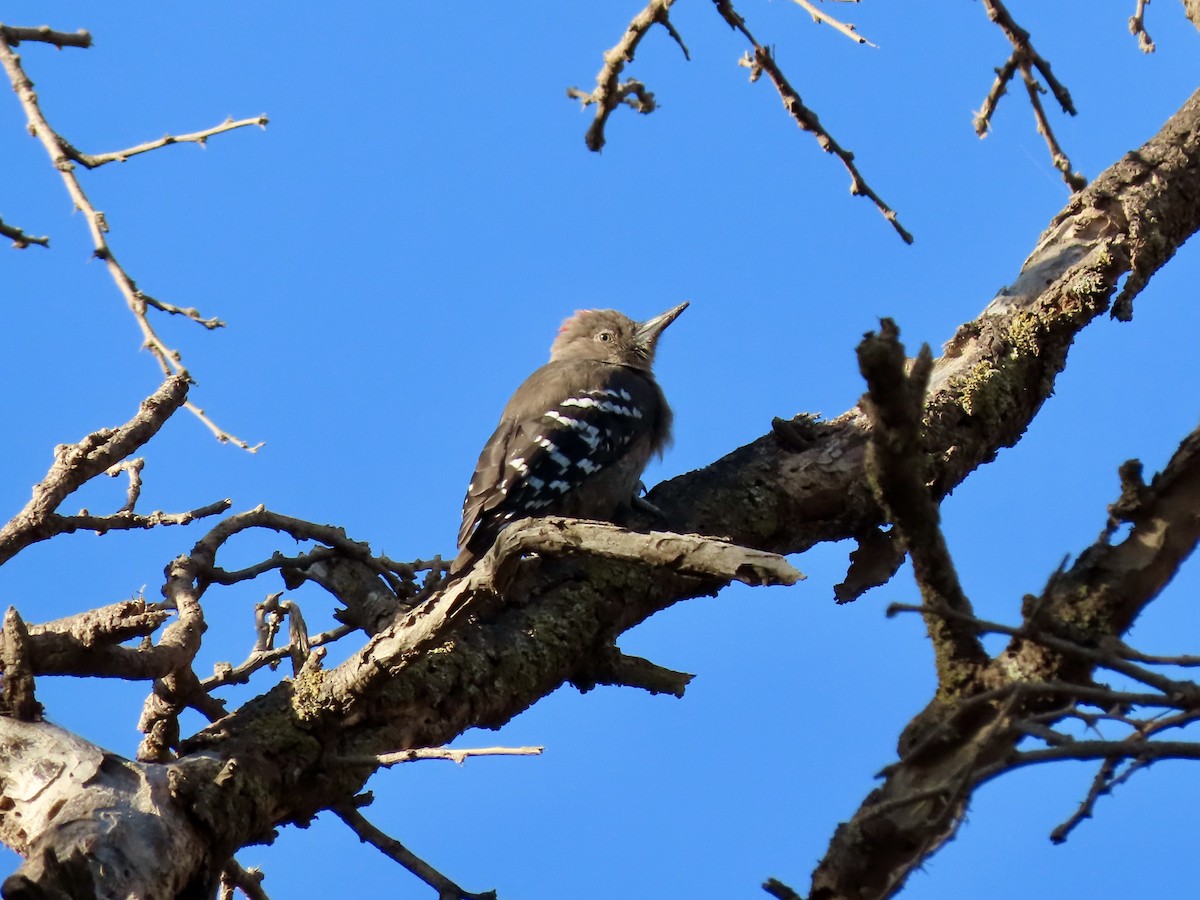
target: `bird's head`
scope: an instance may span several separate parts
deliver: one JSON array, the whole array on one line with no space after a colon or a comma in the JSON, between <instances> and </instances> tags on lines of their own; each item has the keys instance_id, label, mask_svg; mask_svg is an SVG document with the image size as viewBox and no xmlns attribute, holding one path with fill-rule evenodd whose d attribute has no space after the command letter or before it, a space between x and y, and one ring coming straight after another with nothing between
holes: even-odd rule
<instances>
[{"instance_id":1,"label":"bird's head","mask_svg":"<svg viewBox=\"0 0 1200 900\"><path fill-rule=\"evenodd\" d=\"M593 359L650 371L653 363L657 342L664 329L680 315L689 304L685 302L665 312L640 323L615 310L580 310L564 321L551 348L551 361L568 359Z\"/></svg>"}]
</instances>

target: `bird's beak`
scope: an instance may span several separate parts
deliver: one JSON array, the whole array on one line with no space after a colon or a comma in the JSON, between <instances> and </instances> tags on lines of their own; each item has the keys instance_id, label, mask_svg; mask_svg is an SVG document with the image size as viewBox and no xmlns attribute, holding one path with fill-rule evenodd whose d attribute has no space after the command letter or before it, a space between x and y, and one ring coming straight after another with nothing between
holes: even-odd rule
<instances>
[{"instance_id":1,"label":"bird's beak","mask_svg":"<svg viewBox=\"0 0 1200 900\"><path fill-rule=\"evenodd\" d=\"M638 342L646 346L653 347L662 331L669 325L689 306L689 302L685 302L673 308L640 324L637 331Z\"/></svg>"}]
</instances>

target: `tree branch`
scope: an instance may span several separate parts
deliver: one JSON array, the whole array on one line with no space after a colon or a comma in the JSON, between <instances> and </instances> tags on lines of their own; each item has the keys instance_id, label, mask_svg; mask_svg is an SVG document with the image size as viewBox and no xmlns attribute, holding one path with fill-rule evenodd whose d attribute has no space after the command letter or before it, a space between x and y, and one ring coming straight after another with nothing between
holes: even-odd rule
<instances>
[{"instance_id":1,"label":"tree branch","mask_svg":"<svg viewBox=\"0 0 1200 900\"><path fill-rule=\"evenodd\" d=\"M597 87L589 93L573 87L567 89L567 96L581 101L584 108L590 105L597 106L594 118L585 135L585 142L590 151L599 152L606 142L604 131L607 121L613 110L623 103L644 114L652 112L656 107L653 94L646 90L641 82L631 79L622 84L618 81L626 63L632 63L639 43L656 23L663 25L682 50L686 60L690 58L685 44L669 19L669 11L675 0L650 0L646 7L630 22L620 41L604 54L604 64L596 79Z\"/></svg>"},{"instance_id":2,"label":"tree branch","mask_svg":"<svg viewBox=\"0 0 1200 900\"><path fill-rule=\"evenodd\" d=\"M932 355L925 344L908 372L898 329L890 319L882 319L880 333L866 335L857 350L859 365L869 390L860 403L872 424L865 462L866 476L887 516L898 531L913 562L914 573L924 601L926 625L936 653L939 697L952 697L976 685L989 659L973 627L958 620L942 618L936 611L944 607L970 617L972 607L961 586L940 525L940 513L928 487L930 461L923 448L921 432L925 395L932 366Z\"/></svg>"},{"instance_id":3,"label":"tree branch","mask_svg":"<svg viewBox=\"0 0 1200 900\"><path fill-rule=\"evenodd\" d=\"M885 769L885 781L869 795L850 822L839 828L814 875L810 900L886 896L902 885L910 872L955 833L973 789L1012 767L1059 759L1146 758L1146 754L1174 754L1174 758L1200 758L1200 744L1146 741L1143 735L1127 741L1062 741L1043 749L1017 752L1017 745L1028 733L1051 737L1045 730L1025 727L1026 720L1047 725L1069 714L1055 696L1038 692L1031 682L1062 683L1064 692L1086 692L1097 664L1139 676L1189 711L1179 722L1191 722L1200 703L1200 688L1150 673L1101 650L1089 649L1126 631L1139 611L1156 596L1200 539L1200 432L1199 428L1183 441L1164 470L1148 486L1128 537L1112 546L1107 529L1068 571L1054 574L1040 597L1028 599L1023 610L1025 621L1003 653L990 663L975 695L953 699L940 696L912 721L901 738L899 761ZM965 618L968 614L946 609L942 615ZM1152 729L1178 725L1158 721Z\"/></svg>"},{"instance_id":4,"label":"tree branch","mask_svg":"<svg viewBox=\"0 0 1200 900\"><path fill-rule=\"evenodd\" d=\"M147 307L152 305L170 312L178 312L206 325L211 321L172 306L149 300L137 287L133 279L117 260L106 236L109 230L104 214L94 207L84 191L75 171L74 160L93 167L183 140L192 140L199 143L212 134L249 124L266 125L266 116L234 123L229 122L208 131L175 138L169 137L113 154L103 154L95 157L83 154L52 128L42 112L32 82L23 70L20 57L13 51L9 33L16 32L20 40L42 40L62 46L90 46L90 36L81 31L78 38L44 29L12 29L0 27L0 61L25 111L30 131L42 144L63 181L75 207L85 216L92 238L95 257L104 261L111 277L133 314L142 334L144 345L156 359L165 377L187 375L179 353L165 344L146 316ZM186 400L184 405L223 443L229 442L250 452L256 452L262 445L253 446L216 425L201 408Z\"/></svg>"},{"instance_id":5,"label":"tree branch","mask_svg":"<svg viewBox=\"0 0 1200 900\"><path fill-rule=\"evenodd\" d=\"M25 41L47 43L61 50L65 47L70 47L86 49L91 47L92 39L90 33L81 29L73 33L54 31L47 26L31 27L19 27L0 25L0 37L9 45L14 47Z\"/></svg>"},{"instance_id":6,"label":"tree branch","mask_svg":"<svg viewBox=\"0 0 1200 900\"><path fill-rule=\"evenodd\" d=\"M210 137L244 127L255 126L265 129L269 122L268 116L262 115L235 121L231 116L216 126L193 133L174 135L167 134L161 138L143 143L123 150L100 154L88 154L68 146L67 151L69 157L91 170L112 162L125 162L131 157L175 144L194 143L204 147ZM161 310L185 315L211 328L223 324L216 320L202 320L194 310L185 310L145 297L146 302Z\"/></svg>"},{"instance_id":7,"label":"tree branch","mask_svg":"<svg viewBox=\"0 0 1200 900\"><path fill-rule=\"evenodd\" d=\"M45 477L33 488L33 497L23 509L0 530L0 564L10 559L26 547L66 530L75 530L69 518L56 516L55 511L65 498L91 479L117 465L150 440L173 414L186 402L190 379L185 371L166 379L156 392L142 402L138 413L120 428L95 431L75 445L60 445L56 450L56 459ZM141 523L127 527L151 527ZM139 518L126 516L124 521Z\"/></svg>"},{"instance_id":8,"label":"tree branch","mask_svg":"<svg viewBox=\"0 0 1200 900\"><path fill-rule=\"evenodd\" d=\"M742 16L734 9L730 0L715 0L716 10L728 24L743 35L753 48L753 56L749 55L740 63L751 70L751 82L756 81L764 71L768 74L788 112L801 129L814 135L821 149L836 156L851 176L850 194L869 198L906 244L913 243L913 237L901 224L896 213L868 185L856 166L853 153L842 147L824 127L814 111L805 105L776 62L772 51L759 43L749 31Z\"/></svg>"},{"instance_id":9,"label":"tree branch","mask_svg":"<svg viewBox=\"0 0 1200 900\"><path fill-rule=\"evenodd\" d=\"M49 248L49 237L45 236L38 237L30 235L19 228L5 223L0 218L0 235L13 241L13 247L17 249L25 249L31 244L36 244Z\"/></svg>"},{"instance_id":10,"label":"tree branch","mask_svg":"<svg viewBox=\"0 0 1200 900\"><path fill-rule=\"evenodd\" d=\"M438 892L438 900L496 900L497 896L495 890L478 893L467 892L410 851L399 842L374 826L353 806L344 805L333 808L335 814L352 829L362 842L371 844Z\"/></svg>"}]
</instances>

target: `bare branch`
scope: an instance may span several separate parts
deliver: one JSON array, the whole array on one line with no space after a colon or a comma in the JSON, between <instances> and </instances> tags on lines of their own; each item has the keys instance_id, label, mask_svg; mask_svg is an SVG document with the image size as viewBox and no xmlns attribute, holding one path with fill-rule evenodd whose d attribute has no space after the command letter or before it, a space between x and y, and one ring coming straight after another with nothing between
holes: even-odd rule
<instances>
[{"instance_id":1,"label":"bare branch","mask_svg":"<svg viewBox=\"0 0 1200 900\"><path fill-rule=\"evenodd\" d=\"M400 843L375 827L354 806L344 805L333 808L333 812L352 829L362 842L371 844L438 892L438 900L496 900L496 891L477 893L467 892L414 854Z\"/></svg>"},{"instance_id":2,"label":"bare branch","mask_svg":"<svg viewBox=\"0 0 1200 900\"><path fill-rule=\"evenodd\" d=\"M981 138L985 136L990 128L992 118L1000 99L1007 92L1007 86L1014 76L1018 68L1019 62L1018 53L1015 51L1000 68L995 69L996 77L989 91L980 110L974 115L973 124L977 135Z\"/></svg>"},{"instance_id":3,"label":"bare branch","mask_svg":"<svg viewBox=\"0 0 1200 900\"><path fill-rule=\"evenodd\" d=\"M104 261L109 273L132 313L142 333L143 345L154 356L164 376L186 375L179 352L167 346L147 318L147 307L153 305L160 309L168 307L156 301L151 304L116 258L107 238L109 228L104 214L93 206L77 177L73 161L97 165L185 139L200 142L210 134L249 124L266 125L265 116L220 126L216 129L176 138L166 138L125 151L93 157L81 153L52 128L42 112L32 82L22 68L20 58L12 49L5 30L0 28L0 60L25 111L31 133L39 139L60 175L75 206L85 217L91 234L95 257ZM252 453L262 444L254 446L218 427L204 412L189 401L184 404L222 443L229 442ZM187 318L206 324L198 314Z\"/></svg>"},{"instance_id":4,"label":"bare branch","mask_svg":"<svg viewBox=\"0 0 1200 900\"><path fill-rule=\"evenodd\" d=\"M250 675L264 667L271 666L293 655L293 648L290 643L285 646L268 650L253 650L244 662L235 667L228 663L217 663L214 669L214 675L201 682L203 689L210 692L216 688L231 684L243 684L248 683ZM357 630L349 625L342 625L307 639L310 648L329 644Z\"/></svg>"},{"instance_id":5,"label":"bare branch","mask_svg":"<svg viewBox=\"0 0 1200 900\"><path fill-rule=\"evenodd\" d=\"M869 388L860 404L872 422L866 460L866 478L876 492L881 505L905 542L923 598L926 624L936 654L939 696L956 696L981 677L988 658L973 627L960 619L945 619L935 611L945 607L973 619L970 602L963 591L940 526L940 514L929 487L930 462L923 447L921 431L926 391L933 357L925 344L907 373L905 353L894 321L884 318L879 333L866 335L857 350L860 369Z\"/></svg>"},{"instance_id":6,"label":"bare branch","mask_svg":"<svg viewBox=\"0 0 1200 900\"><path fill-rule=\"evenodd\" d=\"M13 241L13 247L17 249L25 249L31 244L36 244L49 248L49 236L36 237L28 234L19 228L5 223L0 218L0 235Z\"/></svg>"},{"instance_id":7,"label":"bare branch","mask_svg":"<svg viewBox=\"0 0 1200 900\"><path fill-rule=\"evenodd\" d=\"M1015 22L1001 0L982 0L989 19L1000 27L1014 48L1014 56L1023 68L1031 65L1037 69L1045 80L1065 113L1073 116L1077 114L1068 90L1052 73L1050 64L1033 47L1029 33Z\"/></svg>"},{"instance_id":8,"label":"bare branch","mask_svg":"<svg viewBox=\"0 0 1200 900\"><path fill-rule=\"evenodd\" d=\"M665 668L640 657L625 654L615 647L611 647L607 652L598 653L587 669L571 679L571 683L581 691L587 692L597 685L623 686L640 688L652 694L669 694L679 698L683 697L687 686L695 676Z\"/></svg>"},{"instance_id":9,"label":"bare branch","mask_svg":"<svg viewBox=\"0 0 1200 900\"><path fill-rule=\"evenodd\" d=\"M258 126L264 129L269 123L268 117L264 114L258 116L235 121L231 116L218 125L198 132L176 135L165 135L161 138L143 143L127 149L101 154L89 154L70 148L68 155L89 169L94 169L111 162L124 162L133 156L175 144L186 143L195 143L203 147L210 137L237 129L252 126ZM162 308L156 301L154 305Z\"/></svg>"},{"instance_id":10,"label":"bare branch","mask_svg":"<svg viewBox=\"0 0 1200 900\"><path fill-rule=\"evenodd\" d=\"M856 31L856 27L849 23L844 23L820 10L808 0L792 0L807 11L817 24L826 23L858 44L865 44L872 47L877 46Z\"/></svg>"},{"instance_id":11,"label":"bare branch","mask_svg":"<svg viewBox=\"0 0 1200 900\"><path fill-rule=\"evenodd\" d=\"M486 756L534 756L543 754L544 746L527 746L523 747L455 748L444 747L428 748L417 748L372 756L342 757L338 762L351 765L373 765L387 768L406 763L427 760L448 760L462 766L469 757Z\"/></svg>"},{"instance_id":12,"label":"bare branch","mask_svg":"<svg viewBox=\"0 0 1200 900\"><path fill-rule=\"evenodd\" d=\"M1003 66L996 70L996 78L980 110L974 117L974 129L981 138L986 135L999 100L1017 70L1021 72L1034 113L1038 131L1046 141L1054 165L1060 172L1064 180L1073 191L1081 191L1087 182L1085 177L1073 171L1069 159L1057 141L1039 97L1044 91L1033 75L1033 68L1038 71L1049 86L1064 112L1075 116L1076 111L1068 91L1052 73L1050 65L1033 47L1029 32L1017 25L1001 0L983 0L989 19L1000 27L1013 47L1013 52Z\"/></svg>"},{"instance_id":13,"label":"bare branch","mask_svg":"<svg viewBox=\"0 0 1200 900\"><path fill-rule=\"evenodd\" d=\"M1155 673L1103 649L1104 640L1122 634L1200 542L1200 432L1199 428L1182 442L1164 470L1146 488L1125 540L1112 546L1107 528L1070 570L1053 575L1040 598L1029 598L1024 605L1025 622L1004 652L990 663L974 694L959 698L939 696L909 724L900 740L901 759L884 771L885 779L845 827L839 828L814 875L813 891L845 896L854 890L884 897L901 885L915 866L955 833L973 789L1015 767L1063 759L1200 759L1200 743L1152 741L1148 737L1165 729L1183 727L1200 719L1200 686ZM1134 729L1131 737L1118 741L1081 741L1054 731L1050 726L1063 717L1090 718L1061 703L1063 696L1084 698L1104 708L1104 717ZM1123 698L1094 684L1091 676L1098 665L1126 674L1162 693L1149 698L1146 705L1180 709L1180 714L1140 722L1124 713L1120 705L1134 698ZM1042 749L1017 751L1018 743L1031 733L1052 744ZM967 620L979 633L986 629L968 614L943 607L936 615ZM1036 682L1053 683L1050 691Z\"/></svg>"},{"instance_id":14,"label":"bare branch","mask_svg":"<svg viewBox=\"0 0 1200 900\"><path fill-rule=\"evenodd\" d=\"M47 26L31 27L19 27L0 25L0 35L7 44L14 47L25 41L48 43L59 49L70 47L86 49L91 47L92 38L89 32L81 29L73 33L54 31Z\"/></svg>"},{"instance_id":15,"label":"bare branch","mask_svg":"<svg viewBox=\"0 0 1200 900\"><path fill-rule=\"evenodd\" d=\"M68 675L88 677L114 677L132 680L157 678L168 673L178 660L168 652L149 647L122 647L118 645L132 638L150 635L171 617L167 610L149 608L141 598L135 598L43 624L29 626L24 641L29 670L35 675ZM9 639L5 635L0 641L0 655L8 652Z\"/></svg>"},{"instance_id":16,"label":"bare branch","mask_svg":"<svg viewBox=\"0 0 1200 900\"><path fill-rule=\"evenodd\" d=\"M221 873L221 900L232 900L235 890L239 890L250 900L271 900L261 885L265 876L262 871L254 867L247 869L242 867L232 856L224 866Z\"/></svg>"},{"instance_id":17,"label":"bare branch","mask_svg":"<svg viewBox=\"0 0 1200 900\"><path fill-rule=\"evenodd\" d=\"M760 44L748 30L743 17L734 9L730 0L716 0L717 11L731 27L742 33L753 47L753 55L745 57L740 63L751 70L751 81L756 81L764 71L768 74L789 113L801 129L814 135L821 149L836 156L842 163L851 176L850 194L869 198L906 243L911 244L914 238L900 223L897 215L866 183L854 162L854 154L842 147L824 127L814 111L805 105L776 62L770 49Z\"/></svg>"},{"instance_id":18,"label":"bare branch","mask_svg":"<svg viewBox=\"0 0 1200 900\"><path fill-rule=\"evenodd\" d=\"M56 459L47 474L33 490L33 497L23 509L0 530L0 564L6 561L31 544L48 538L74 524L78 527L102 526L107 524L97 520L82 524L70 517L55 516L55 511L64 499L92 478L118 464L151 439L168 419L186 400L190 379L185 371L166 379L156 392L142 402L139 412L118 429L103 429L92 433L76 444L56 447ZM150 527L139 523L128 527ZM126 519L143 519L128 515Z\"/></svg>"},{"instance_id":19,"label":"bare branch","mask_svg":"<svg viewBox=\"0 0 1200 900\"><path fill-rule=\"evenodd\" d=\"M111 477L116 477L123 471L128 473L130 482L127 494L126 504L118 511L132 513L140 496L142 484L141 473L144 467L145 459L140 457L125 460L110 467L106 473Z\"/></svg>"},{"instance_id":20,"label":"bare branch","mask_svg":"<svg viewBox=\"0 0 1200 900\"><path fill-rule=\"evenodd\" d=\"M1153 53L1156 48L1154 43L1144 25L1144 19L1145 9L1150 0L1137 0L1135 11L1129 22L1129 30L1138 40L1139 49L1146 54Z\"/></svg>"},{"instance_id":21,"label":"bare branch","mask_svg":"<svg viewBox=\"0 0 1200 900\"><path fill-rule=\"evenodd\" d=\"M803 900L802 896L787 885L774 878L769 878L762 886L763 890L778 900Z\"/></svg>"},{"instance_id":22,"label":"bare branch","mask_svg":"<svg viewBox=\"0 0 1200 900\"><path fill-rule=\"evenodd\" d=\"M1105 759L1093 780L1087 795L1078 808L1067 820L1056 827L1051 833L1051 841L1056 844L1064 843L1070 833L1084 820L1092 817L1096 801L1103 795L1109 794L1119 781L1125 781L1136 769L1132 766L1128 767L1125 773L1119 776L1115 775L1121 761L1114 758Z\"/></svg>"},{"instance_id":23,"label":"bare branch","mask_svg":"<svg viewBox=\"0 0 1200 900\"><path fill-rule=\"evenodd\" d=\"M53 514L46 518L46 526L52 531L48 536L79 531L91 531L97 534L103 534L109 531L147 529L160 526L189 524L196 520L226 512L232 504L231 499L226 498L195 509L178 513L167 513L161 510L144 515L124 511L105 516L91 515L85 510L76 515L66 516Z\"/></svg>"},{"instance_id":24,"label":"bare branch","mask_svg":"<svg viewBox=\"0 0 1200 900\"><path fill-rule=\"evenodd\" d=\"M190 307L185 308L161 301L148 295L143 292L139 291L139 296L149 306L171 315L177 315L187 318L209 330L226 327L226 323L217 317L204 317L197 309Z\"/></svg>"},{"instance_id":25,"label":"bare branch","mask_svg":"<svg viewBox=\"0 0 1200 900\"><path fill-rule=\"evenodd\" d=\"M1023 66L1022 74L1034 114L1038 132L1042 135L1050 152L1053 164L1060 172L1065 182L1072 191L1081 191L1087 184L1087 179L1081 173L1073 171L1071 162L1062 149L1050 125L1039 96L1044 90L1033 77L1028 68Z\"/></svg>"},{"instance_id":26,"label":"bare branch","mask_svg":"<svg viewBox=\"0 0 1200 900\"><path fill-rule=\"evenodd\" d=\"M631 79L622 84L618 81L625 65L632 62L638 45L655 23L663 25L682 50L686 59L690 57L681 37L669 20L669 9L676 0L650 0L649 4L630 22L619 43L604 54L604 65L597 77L597 87L589 93L573 86L567 90L568 97L580 100L585 108L590 105L597 105L595 116L585 135L585 143L592 152L600 152L606 141L604 131L607 121L613 110L623 103L643 114L651 113L656 107L653 94L646 90L641 82Z\"/></svg>"}]
</instances>

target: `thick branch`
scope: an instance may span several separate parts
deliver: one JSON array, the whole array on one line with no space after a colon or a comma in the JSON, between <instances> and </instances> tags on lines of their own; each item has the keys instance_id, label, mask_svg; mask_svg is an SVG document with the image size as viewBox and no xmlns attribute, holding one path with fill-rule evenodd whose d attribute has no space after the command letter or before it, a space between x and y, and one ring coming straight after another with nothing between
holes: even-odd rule
<instances>
[{"instance_id":1,"label":"thick branch","mask_svg":"<svg viewBox=\"0 0 1200 900\"><path fill-rule=\"evenodd\" d=\"M897 327L890 319L883 319L879 334L868 334L858 347L859 366L869 388L861 403L872 424L866 459L867 477L890 521L895 525L909 553L926 608L926 625L936 653L939 696L952 697L978 682L988 658L974 629L958 620L942 618L936 610L947 608L969 616L972 608L962 588L940 526L940 513L928 485L929 460L922 445L921 418L933 359L926 344L908 371Z\"/></svg>"},{"instance_id":2,"label":"thick branch","mask_svg":"<svg viewBox=\"0 0 1200 900\"><path fill-rule=\"evenodd\" d=\"M940 697L910 724L901 740L901 759L887 769L885 782L873 791L849 823L839 828L814 875L811 899L886 897L902 885L910 872L954 833L976 786L1013 766L1069 758L1138 757L1137 747L1125 752L1113 742L1065 742L1055 747L1015 754L1018 743L1030 732L1047 739L1046 727L1067 714L1056 698L1029 688L1029 682L1089 686L1094 666L1102 664L1130 675L1132 667L1106 651L1089 649L1118 637L1159 592L1200 540L1200 432L1199 428L1182 443L1163 472L1146 489L1126 539L1110 546L1107 529L1068 572L1054 575L1041 596L1025 603L1026 623L980 681L995 691L952 702ZM1193 687L1159 676L1145 678L1166 696L1194 697ZM1198 755L1200 748L1188 743L1189 751L1170 745L1167 753ZM1025 722L1040 719L1041 727L1032 731Z\"/></svg>"},{"instance_id":3,"label":"thick branch","mask_svg":"<svg viewBox=\"0 0 1200 900\"><path fill-rule=\"evenodd\" d=\"M208 837L201 835L183 807L173 801L168 769L160 766L138 766L106 752L48 722L26 723L0 716L0 774L3 783L4 815L0 815L0 840L27 856L19 870L2 884L4 897L101 896L118 897L138 897L144 900L175 900L182 895L205 896L214 887L220 861L212 859ZM40 893L42 884L73 885L74 894Z\"/></svg>"},{"instance_id":4,"label":"thick branch","mask_svg":"<svg viewBox=\"0 0 1200 900\"><path fill-rule=\"evenodd\" d=\"M1189 199L1200 195L1200 91L1146 144L1108 168L1054 218L1011 285L1001 290L979 317L961 326L934 365L925 407L925 442L935 497L941 498L1002 449L1016 443L1051 392L1072 343L1082 329L1107 310L1122 278L1128 277L1117 303L1131 302L1153 275L1200 226L1200 205ZM658 485L648 497L676 531L726 535L736 543L784 553L800 552L820 541L852 538L884 521L864 476L867 422L864 412L854 408L826 424L802 447L771 432L700 470Z\"/></svg>"}]
</instances>

